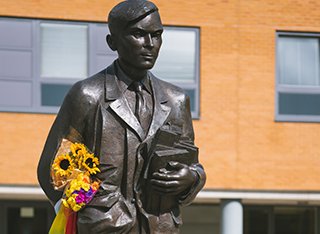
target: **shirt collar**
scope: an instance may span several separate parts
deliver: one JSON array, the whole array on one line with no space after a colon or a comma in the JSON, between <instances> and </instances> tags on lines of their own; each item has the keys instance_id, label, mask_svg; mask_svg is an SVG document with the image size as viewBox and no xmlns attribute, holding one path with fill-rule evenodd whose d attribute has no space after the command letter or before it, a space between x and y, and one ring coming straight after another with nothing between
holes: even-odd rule
<instances>
[{"instance_id":1,"label":"shirt collar","mask_svg":"<svg viewBox=\"0 0 320 234\"><path fill-rule=\"evenodd\" d=\"M121 91L123 92L135 81L131 79L130 78L121 68L119 64L118 59L115 64L115 72L120 82ZM147 73L147 75L140 81L145 89L151 94L152 92L149 75L149 73Z\"/></svg>"}]
</instances>

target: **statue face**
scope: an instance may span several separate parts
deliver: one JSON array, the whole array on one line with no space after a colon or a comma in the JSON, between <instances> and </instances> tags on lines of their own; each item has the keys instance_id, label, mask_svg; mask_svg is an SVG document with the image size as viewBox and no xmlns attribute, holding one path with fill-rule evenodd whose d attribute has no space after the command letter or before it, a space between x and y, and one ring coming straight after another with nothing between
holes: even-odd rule
<instances>
[{"instance_id":1,"label":"statue face","mask_svg":"<svg viewBox=\"0 0 320 234\"><path fill-rule=\"evenodd\" d=\"M158 12L154 12L134 24L129 26L121 33L116 37L116 50L117 50L120 63L137 70L146 70L151 69L154 65L158 56L159 50L161 46L162 42L162 36L163 28L160 17Z\"/></svg>"}]
</instances>

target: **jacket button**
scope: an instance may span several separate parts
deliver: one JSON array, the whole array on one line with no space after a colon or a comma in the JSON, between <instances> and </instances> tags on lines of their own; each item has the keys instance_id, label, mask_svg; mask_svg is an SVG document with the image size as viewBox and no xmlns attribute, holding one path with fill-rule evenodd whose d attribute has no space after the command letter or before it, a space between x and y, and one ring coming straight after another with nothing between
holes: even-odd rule
<instances>
[{"instance_id":1,"label":"jacket button","mask_svg":"<svg viewBox=\"0 0 320 234\"><path fill-rule=\"evenodd\" d=\"M131 200L131 203L135 203L136 201L135 197L134 199L133 197Z\"/></svg>"}]
</instances>

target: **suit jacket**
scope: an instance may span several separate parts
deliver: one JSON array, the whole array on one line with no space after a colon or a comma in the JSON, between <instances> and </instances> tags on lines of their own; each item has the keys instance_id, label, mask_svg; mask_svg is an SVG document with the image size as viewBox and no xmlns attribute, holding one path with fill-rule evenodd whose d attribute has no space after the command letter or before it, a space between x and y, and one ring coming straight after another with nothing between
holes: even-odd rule
<instances>
[{"instance_id":1,"label":"suit jacket","mask_svg":"<svg viewBox=\"0 0 320 234\"><path fill-rule=\"evenodd\" d=\"M149 214L144 210L143 194L143 172L145 168L149 150L155 134L160 127L169 129L173 126L181 128L181 138L193 143L194 135L190 110L189 98L180 88L159 79L149 73L153 94L154 105L152 121L148 133L144 132L134 114L129 107L127 101L120 91L117 78L114 72L114 63L106 69L87 79L80 81L73 86L67 95L52 127L48 136L38 167L38 176L40 184L50 200L54 203L61 198L61 192L55 191L51 183L50 174L50 165L64 137L74 142L82 142L99 157L101 173L96 176L102 181L98 192L90 203L78 213L78 233L85 233L177 233L181 222L179 207L171 211L159 215ZM205 175L203 168L198 162L189 166L198 173L199 181L179 201L180 205L189 204L204 185Z\"/></svg>"}]
</instances>

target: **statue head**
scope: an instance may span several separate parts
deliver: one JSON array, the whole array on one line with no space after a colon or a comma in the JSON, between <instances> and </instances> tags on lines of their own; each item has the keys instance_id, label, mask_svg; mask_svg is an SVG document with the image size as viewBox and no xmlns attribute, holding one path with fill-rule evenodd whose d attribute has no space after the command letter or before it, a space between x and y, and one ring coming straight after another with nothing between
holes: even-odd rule
<instances>
[{"instance_id":1,"label":"statue head","mask_svg":"<svg viewBox=\"0 0 320 234\"><path fill-rule=\"evenodd\" d=\"M117 51L120 65L127 73L137 73L137 71L145 71L152 68L157 58L162 42L162 36L163 28L158 9L155 4L149 1L139 0L128 0L120 3L113 8L109 13L108 22L110 33L107 37L107 43L112 50Z\"/></svg>"}]
</instances>

